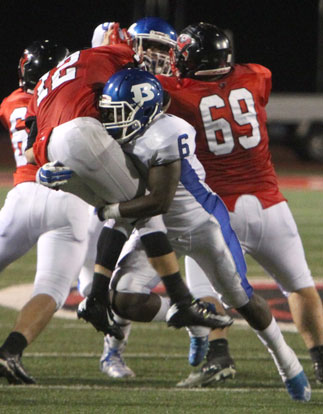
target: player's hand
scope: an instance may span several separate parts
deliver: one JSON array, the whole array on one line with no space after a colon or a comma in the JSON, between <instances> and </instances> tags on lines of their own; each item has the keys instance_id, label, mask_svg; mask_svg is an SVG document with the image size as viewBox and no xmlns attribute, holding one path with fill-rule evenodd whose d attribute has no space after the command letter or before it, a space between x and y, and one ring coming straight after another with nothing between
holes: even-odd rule
<instances>
[{"instance_id":1,"label":"player's hand","mask_svg":"<svg viewBox=\"0 0 323 414\"><path fill-rule=\"evenodd\" d=\"M58 161L55 161L44 164L41 168L39 168L36 174L36 182L45 186L49 188L58 188L62 186L67 183L70 178L72 177L73 171Z\"/></svg>"},{"instance_id":2,"label":"player's hand","mask_svg":"<svg viewBox=\"0 0 323 414\"><path fill-rule=\"evenodd\" d=\"M122 43L127 44L131 46L133 41L131 37L131 36L127 30L123 28L123 29L120 28L120 24L117 22L111 22L108 29L105 33L104 36L101 46L120 44Z\"/></svg>"}]
</instances>

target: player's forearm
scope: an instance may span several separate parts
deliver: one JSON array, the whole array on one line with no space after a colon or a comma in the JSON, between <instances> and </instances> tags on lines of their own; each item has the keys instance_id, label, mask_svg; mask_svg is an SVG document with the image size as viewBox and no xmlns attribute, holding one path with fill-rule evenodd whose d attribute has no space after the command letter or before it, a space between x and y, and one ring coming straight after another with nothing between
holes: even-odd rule
<instances>
[{"instance_id":1,"label":"player's forearm","mask_svg":"<svg viewBox=\"0 0 323 414\"><path fill-rule=\"evenodd\" d=\"M116 219L120 218L144 218L167 213L175 194L178 184L181 168L181 162L178 160L171 163L163 165L151 167L149 171L148 186L150 191L149 194L144 195L129 201L123 202L105 207L99 211L99 217L102 219L112 218Z\"/></svg>"},{"instance_id":2,"label":"player's forearm","mask_svg":"<svg viewBox=\"0 0 323 414\"><path fill-rule=\"evenodd\" d=\"M137 198L129 201L120 203L119 205L119 209L121 217L136 218L140 218L149 217L157 215L166 213L168 210L171 202L172 201L168 199L167 195L163 196L160 194L156 194L150 193L150 194L143 196Z\"/></svg>"},{"instance_id":3,"label":"player's forearm","mask_svg":"<svg viewBox=\"0 0 323 414\"><path fill-rule=\"evenodd\" d=\"M153 196L154 195L149 194L129 201L105 206L98 211L98 215L101 220L105 220L109 218L119 219L120 218L132 218L136 219L150 217L157 215L167 213L170 203L165 198L162 200Z\"/></svg>"}]
</instances>

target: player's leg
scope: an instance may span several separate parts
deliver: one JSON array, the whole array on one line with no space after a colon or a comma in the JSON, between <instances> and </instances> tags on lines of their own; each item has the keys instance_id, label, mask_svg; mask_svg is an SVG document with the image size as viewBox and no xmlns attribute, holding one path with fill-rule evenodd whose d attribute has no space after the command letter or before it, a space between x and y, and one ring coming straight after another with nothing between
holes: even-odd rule
<instances>
[{"instance_id":1,"label":"player's leg","mask_svg":"<svg viewBox=\"0 0 323 414\"><path fill-rule=\"evenodd\" d=\"M89 217L88 238L88 242L87 251L84 263L81 270L78 280L78 290L81 296L85 297L89 296L92 287L94 268L96 259L97 251L97 245L98 239L102 230L105 224L99 220L96 213L95 214L94 208L90 206L89 211L90 219Z\"/></svg>"},{"instance_id":2,"label":"player's leg","mask_svg":"<svg viewBox=\"0 0 323 414\"><path fill-rule=\"evenodd\" d=\"M36 228L31 228L30 223L30 219L35 215L39 218L37 212L33 211L33 197L35 196L38 185L34 183L22 183L12 189L7 195L4 205L0 211L0 271L26 253L34 246L43 230L39 224ZM45 201L41 198L38 203L42 203Z\"/></svg>"},{"instance_id":3,"label":"player's leg","mask_svg":"<svg viewBox=\"0 0 323 414\"><path fill-rule=\"evenodd\" d=\"M176 386L183 387L192 387L208 385L218 381L234 377L236 372L235 368L235 364L229 352L229 345L227 337L229 328L211 330L208 336L202 336L208 332L201 332L201 337L196 337L196 331L194 336L190 333L191 338L190 345L189 361L191 365L198 365L191 363L203 358L204 340L208 339L208 346L205 361L199 370L193 372L185 379L179 382ZM224 309L222 305L219 301L219 297L211 285L208 279L204 274L202 270L195 261L188 256L185 256L185 270L187 283L194 296L214 305L218 313L224 313Z\"/></svg>"},{"instance_id":4,"label":"player's leg","mask_svg":"<svg viewBox=\"0 0 323 414\"><path fill-rule=\"evenodd\" d=\"M266 209L262 209L260 203L255 197L245 196L239 198L232 221L233 225L238 226L240 216L248 211L252 218L248 223L249 234L253 235L252 239L241 231L240 235L247 250L278 283L283 292L287 296L293 320L309 351L314 365L315 374L318 381L323 382L323 311L322 302L315 287L314 282L307 264L302 244L295 221L286 202L283 202Z\"/></svg>"},{"instance_id":5,"label":"player's leg","mask_svg":"<svg viewBox=\"0 0 323 414\"><path fill-rule=\"evenodd\" d=\"M236 254L241 245L237 240L222 232L223 220L222 227L212 218L206 227L201 226L195 233L194 239L197 243L193 245L190 256L194 258L202 268L217 292L222 296L222 300L229 306L234 307L247 321L252 328L256 331L257 335L265 345L272 356L284 383L292 399L300 399L306 401L310 400L310 388L302 367L295 354L286 343L275 320L272 315L266 301L254 293L246 278L245 268L242 264L236 266L237 261L241 259L241 251ZM204 239L203 245L197 241ZM229 241L230 249L226 242Z\"/></svg>"},{"instance_id":6,"label":"player's leg","mask_svg":"<svg viewBox=\"0 0 323 414\"><path fill-rule=\"evenodd\" d=\"M131 330L131 322L116 315L115 314L115 319L118 324L122 330L124 338L120 340L110 335L106 335L104 338L104 345L102 354L100 360L100 370L105 374L110 377L115 378L125 378L134 377L135 375L132 369L128 367L123 356L129 337Z\"/></svg>"},{"instance_id":7,"label":"player's leg","mask_svg":"<svg viewBox=\"0 0 323 414\"><path fill-rule=\"evenodd\" d=\"M73 170L79 179L73 188L73 179L62 189L65 191L70 191L84 199L88 202L96 207L104 200L105 202L112 203L129 200L144 192L145 186L144 182L140 179L139 174L132 163L123 152L119 144L110 136L106 132L103 128L101 123L93 118L79 118L61 125L53 130L48 147L48 156L51 161L58 160ZM80 181L85 185L81 189L78 185Z\"/></svg>"},{"instance_id":8,"label":"player's leg","mask_svg":"<svg viewBox=\"0 0 323 414\"><path fill-rule=\"evenodd\" d=\"M19 313L13 329L0 349L1 359L0 369L1 375L6 376L9 382L14 384L27 383L34 383L34 379L24 370L20 360L23 351L40 333L46 326L57 309L63 305L67 297L72 283L78 276L86 252L87 207L83 202L69 195L63 193L61 197L52 191L52 198L63 198L60 203L48 201L48 208L45 207L43 219L49 227L55 223L55 217L49 212L55 208L55 204L59 204L61 209L56 211L56 215L60 215L58 222L63 222L68 225L43 234L38 241L38 252L37 269L32 297ZM78 204L78 214L74 215Z\"/></svg>"}]
</instances>

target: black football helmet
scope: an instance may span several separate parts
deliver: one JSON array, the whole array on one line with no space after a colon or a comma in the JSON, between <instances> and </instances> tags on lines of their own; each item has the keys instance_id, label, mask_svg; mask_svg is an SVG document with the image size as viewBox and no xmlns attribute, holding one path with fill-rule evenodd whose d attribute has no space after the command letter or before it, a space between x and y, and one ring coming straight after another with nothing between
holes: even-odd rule
<instances>
[{"instance_id":1,"label":"black football helmet","mask_svg":"<svg viewBox=\"0 0 323 414\"><path fill-rule=\"evenodd\" d=\"M65 47L57 44L48 40L44 40L40 41L35 41L28 46L24 51L19 61L18 69L19 85L21 87L26 91L28 90L32 91L35 87L40 77L51 69L59 64L69 53L68 49Z\"/></svg>"},{"instance_id":2,"label":"black football helmet","mask_svg":"<svg viewBox=\"0 0 323 414\"><path fill-rule=\"evenodd\" d=\"M232 49L230 40L222 30L216 26L208 23L201 22L187 26L178 36L175 52L176 65L180 73L181 77L185 77L194 78L204 76L221 76L227 73L231 70L232 60Z\"/></svg>"}]
</instances>

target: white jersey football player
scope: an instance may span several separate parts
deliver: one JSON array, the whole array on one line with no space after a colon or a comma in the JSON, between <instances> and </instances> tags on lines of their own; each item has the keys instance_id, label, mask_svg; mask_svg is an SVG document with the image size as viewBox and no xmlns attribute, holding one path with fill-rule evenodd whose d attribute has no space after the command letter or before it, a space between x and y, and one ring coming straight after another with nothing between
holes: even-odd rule
<instances>
[{"instance_id":1,"label":"white jersey football player","mask_svg":"<svg viewBox=\"0 0 323 414\"><path fill-rule=\"evenodd\" d=\"M14 174L14 188L10 190L0 213L0 271L26 253L37 243L37 268L33 288L32 296L19 314L15 326L0 349L0 376L6 377L10 384L35 383L33 378L25 371L20 359L23 351L39 334L46 326L55 312L62 307L69 293L72 283L76 280L82 265L87 245L88 205L76 196L60 191L53 191L40 185L35 182L37 167L27 163L23 152L26 146L28 134L25 128L25 117L28 105L39 77L67 56L68 52L66 48L49 41L35 41L25 49L19 63L19 79L20 87L3 100L0 109L0 118L6 128L8 128L14 149L14 154L17 168Z\"/></svg>"},{"instance_id":2,"label":"white jersey football player","mask_svg":"<svg viewBox=\"0 0 323 414\"><path fill-rule=\"evenodd\" d=\"M233 307L244 317L272 356L289 394L295 400L309 401L312 392L303 369L294 352L286 343L275 320L272 315L266 302L254 293L246 278L246 266L239 242L231 227L228 212L221 199L207 187L203 180L204 171L194 154L195 145L194 141L195 133L194 129L184 121L171 115L161 114L143 131L141 120L152 114L153 107L146 107L146 112L138 103L138 96L148 102L152 98L150 84L156 82L149 73L133 69L118 72L110 78L105 87L99 104L101 119L108 132L120 143L144 175L154 169L157 173L159 168L181 155L181 178L172 203L164 215L164 221L168 229L168 236L177 255L189 255L200 265L214 287L228 306ZM111 282L113 310L127 323L131 320L147 322L153 320L169 320L177 313L176 304L171 305L167 299L163 299L150 292L159 279L147 260L140 238L135 230L125 246ZM145 213L134 204L129 207L128 201L108 205L100 209L99 215L102 219L126 217L132 218L143 217ZM159 214L160 210L153 201L163 193L163 189L154 182L146 199L150 214ZM125 339L108 343L109 348L123 350L127 339L126 331ZM129 331L129 324L125 330Z\"/></svg>"},{"instance_id":3,"label":"white jersey football player","mask_svg":"<svg viewBox=\"0 0 323 414\"><path fill-rule=\"evenodd\" d=\"M286 343L275 320L272 315L266 302L254 293L246 278L246 266L239 242L231 227L228 212L221 199L207 187L204 181L205 174L204 170L194 154L195 146L195 130L180 118L161 113L144 132L138 135L140 128L135 121L139 119L134 97L140 93L142 86L151 80L146 72L131 69L119 72L110 78L105 87L99 104L102 122L110 134L121 144L123 149L133 160L143 176L154 166L162 165L181 155L181 177L173 200L168 210L163 216L169 239L178 256L185 255L192 257L204 271L216 291L220 293L224 303L234 308L244 317L271 354L291 398L307 401L311 398L310 387L302 367L293 351ZM177 305L170 306L169 300L152 293L151 290L160 280L148 263L137 232L134 232L124 247L111 283L112 293L112 305L117 314L127 320L143 321L160 320L169 320ZM123 217L134 217L138 210L124 210L122 204L105 206L98 214L105 219L114 218L116 209L123 212ZM151 193L163 191L159 188L150 188ZM126 339L118 343L123 350ZM118 340L111 339L116 346ZM146 95L149 100L149 88Z\"/></svg>"}]
</instances>

